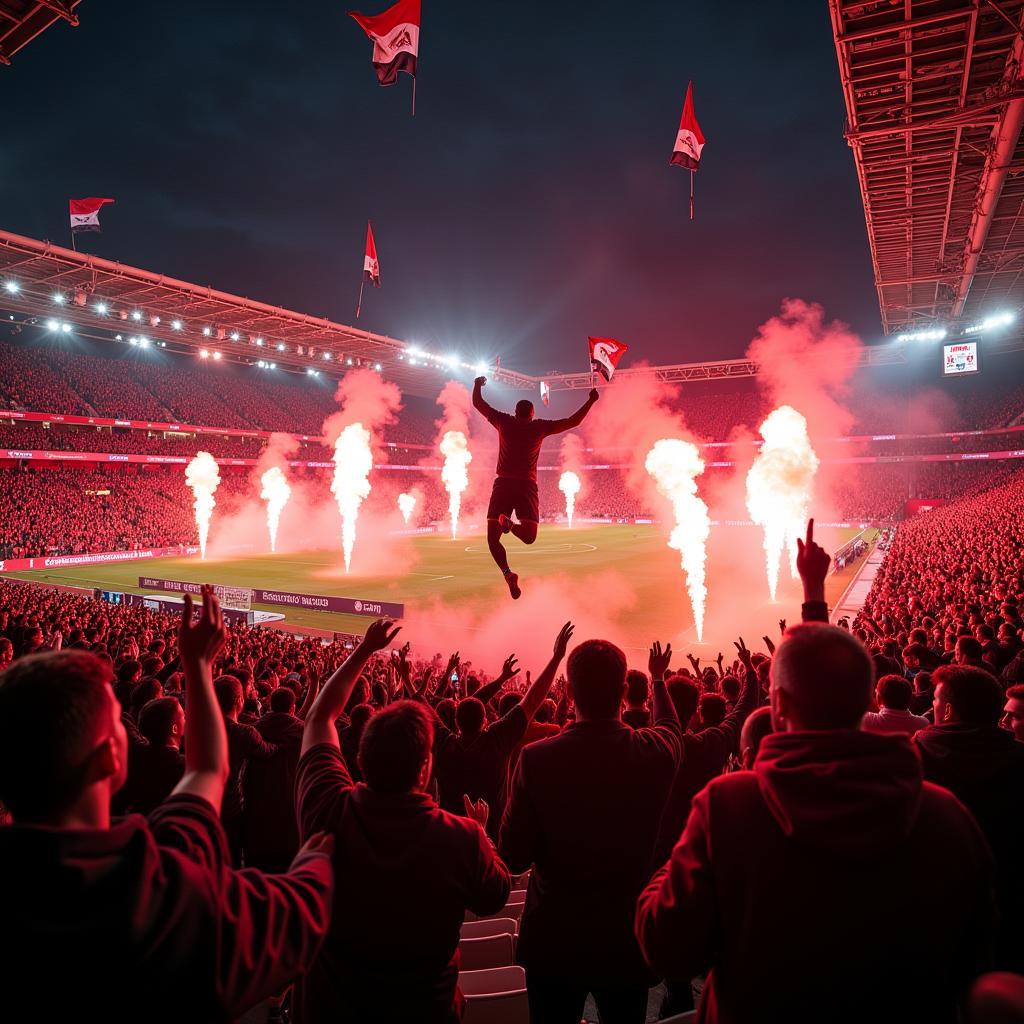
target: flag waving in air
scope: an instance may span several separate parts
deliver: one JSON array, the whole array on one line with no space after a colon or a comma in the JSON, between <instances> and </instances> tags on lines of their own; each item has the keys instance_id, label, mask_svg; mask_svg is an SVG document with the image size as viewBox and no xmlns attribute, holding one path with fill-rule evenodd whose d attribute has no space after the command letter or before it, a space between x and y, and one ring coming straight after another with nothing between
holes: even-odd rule
<instances>
[{"instance_id":1,"label":"flag waving in air","mask_svg":"<svg viewBox=\"0 0 1024 1024\"><path fill-rule=\"evenodd\" d=\"M545 381L541 381L539 386L540 394L542 402L545 406L549 405L550 397L550 390L549 386Z\"/></svg>"},{"instance_id":2,"label":"flag waving in air","mask_svg":"<svg viewBox=\"0 0 1024 1024\"><path fill-rule=\"evenodd\" d=\"M420 25L420 0L399 0L394 5L377 15L366 15L353 11L347 12L360 26L373 43L372 62L380 84L384 86L395 84L399 72L405 72L413 76L415 81Z\"/></svg>"},{"instance_id":3,"label":"flag waving in air","mask_svg":"<svg viewBox=\"0 0 1024 1024\"><path fill-rule=\"evenodd\" d=\"M74 199L69 200L70 227L73 234L89 231L100 232L99 213L102 206L116 202L111 198L92 198Z\"/></svg>"},{"instance_id":4,"label":"flag waving in air","mask_svg":"<svg viewBox=\"0 0 1024 1024\"><path fill-rule=\"evenodd\" d=\"M694 212L693 192L694 188L694 173L699 167L705 139L695 115L692 84L692 80L688 85L680 123L670 161L672 165L681 166L691 171L690 219L693 220Z\"/></svg>"},{"instance_id":5,"label":"flag waving in air","mask_svg":"<svg viewBox=\"0 0 1024 1024\"><path fill-rule=\"evenodd\" d=\"M592 371L598 371L604 378L609 382L622 356L628 349L627 345L611 338L589 337L590 358Z\"/></svg>"},{"instance_id":6,"label":"flag waving in air","mask_svg":"<svg viewBox=\"0 0 1024 1024\"><path fill-rule=\"evenodd\" d=\"M360 317L363 294L365 283L370 282L377 289L381 285L379 264L371 222L368 220L364 255L363 274L361 279L356 312L356 318Z\"/></svg>"}]
</instances>

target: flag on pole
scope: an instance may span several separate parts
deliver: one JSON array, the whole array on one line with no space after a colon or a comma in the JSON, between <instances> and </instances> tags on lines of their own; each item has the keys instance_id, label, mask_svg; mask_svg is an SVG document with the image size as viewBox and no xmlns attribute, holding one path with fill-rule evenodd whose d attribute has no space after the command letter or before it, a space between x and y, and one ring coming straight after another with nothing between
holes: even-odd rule
<instances>
[{"instance_id":1,"label":"flag on pole","mask_svg":"<svg viewBox=\"0 0 1024 1024\"><path fill-rule=\"evenodd\" d=\"M365 252L364 257L364 281L372 283L378 289L381 284L379 263L376 250L375 241L370 221L368 220Z\"/></svg>"},{"instance_id":2,"label":"flag on pole","mask_svg":"<svg viewBox=\"0 0 1024 1024\"><path fill-rule=\"evenodd\" d=\"M672 165L681 166L691 171L690 208L690 220L694 218L694 175L699 166L705 139L695 115L692 85L692 80L688 85L679 127L670 161Z\"/></svg>"},{"instance_id":3,"label":"flag on pole","mask_svg":"<svg viewBox=\"0 0 1024 1024\"><path fill-rule=\"evenodd\" d=\"M591 366L592 370L599 372L609 382L622 356L628 349L627 345L611 338L589 337L589 343Z\"/></svg>"},{"instance_id":4,"label":"flag on pole","mask_svg":"<svg viewBox=\"0 0 1024 1024\"><path fill-rule=\"evenodd\" d=\"M69 199L70 230L73 234L90 231L95 232L100 232L99 213L102 206L116 202L111 198L93 198Z\"/></svg>"},{"instance_id":5,"label":"flag on pole","mask_svg":"<svg viewBox=\"0 0 1024 1024\"><path fill-rule=\"evenodd\" d=\"M396 84L398 72L407 72L415 79L419 40L421 7L420 0L400 0L378 15L366 15L353 11L347 12L360 26L373 43L372 62L381 86Z\"/></svg>"},{"instance_id":6,"label":"flag on pole","mask_svg":"<svg viewBox=\"0 0 1024 1024\"><path fill-rule=\"evenodd\" d=\"M549 401L550 389L548 384L542 380L539 386L541 399L544 406L549 406Z\"/></svg>"}]
</instances>

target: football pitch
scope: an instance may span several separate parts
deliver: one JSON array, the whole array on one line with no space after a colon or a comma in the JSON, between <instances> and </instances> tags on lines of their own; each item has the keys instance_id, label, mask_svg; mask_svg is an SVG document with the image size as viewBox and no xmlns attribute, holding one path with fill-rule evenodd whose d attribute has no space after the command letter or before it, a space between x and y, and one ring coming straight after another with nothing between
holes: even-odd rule
<instances>
[{"instance_id":1,"label":"football pitch","mask_svg":"<svg viewBox=\"0 0 1024 1024\"><path fill-rule=\"evenodd\" d=\"M405 538L403 564L398 574L344 574L339 551L311 551L224 558L171 558L13 573L9 575L47 583L137 593L156 593L138 588L139 576L401 603L405 605L407 619L419 617L430 642L429 611L460 616L466 630L480 629L491 612L506 612L512 602L480 531L455 540L435 533ZM696 640L693 617L677 552L669 549L660 528L647 525L543 525L535 545L527 547L510 537L505 538L511 565L520 575L523 594L521 608L547 600L552 623L563 613L557 605L573 605L569 612L579 618L578 607L603 607L597 621L612 624L638 643L657 636L691 644ZM771 603L764 582L760 530L725 526L712 529L707 562L708 611L705 640L721 649L742 629L776 635L778 618L799 619L800 589L783 566L778 602ZM280 625L353 633L364 633L371 617L256 604L252 607L285 614ZM827 598L834 605L849 584L858 565L852 565L828 578ZM817 539L833 551L861 531L854 529L820 529ZM509 622L510 633L533 627L514 619Z\"/></svg>"}]
</instances>

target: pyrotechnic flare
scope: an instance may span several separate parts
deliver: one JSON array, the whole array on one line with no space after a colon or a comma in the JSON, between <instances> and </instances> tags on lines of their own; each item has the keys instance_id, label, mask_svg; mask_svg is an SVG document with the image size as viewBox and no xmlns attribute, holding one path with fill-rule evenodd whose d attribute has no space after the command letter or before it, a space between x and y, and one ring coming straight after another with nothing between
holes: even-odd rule
<instances>
[{"instance_id":1,"label":"pyrotechnic flare","mask_svg":"<svg viewBox=\"0 0 1024 1024\"><path fill-rule=\"evenodd\" d=\"M267 523L270 536L271 549L272 553L276 551L276 538L281 514L291 495L291 488L283 471L278 467L274 466L265 471L261 477L261 498L267 502Z\"/></svg>"},{"instance_id":2,"label":"pyrotechnic flare","mask_svg":"<svg viewBox=\"0 0 1024 1024\"><path fill-rule=\"evenodd\" d=\"M574 471L566 471L561 474L558 486L565 496L567 518L569 527L572 527L576 497L581 488L581 482L579 477Z\"/></svg>"},{"instance_id":3,"label":"pyrotechnic flare","mask_svg":"<svg viewBox=\"0 0 1024 1024\"><path fill-rule=\"evenodd\" d=\"M337 438L333 458L335 467L331 488L336 500L342 520L342 543L345 568L348 573L356 535L356 523L361 503L369 495L371 488L368 477L372 468L371 433L360 423L356 422L345 427Z\"/></svg>"},{"instance_id":4,"label":"pyrotechnic flare","mask_svg":"<svg viewBox=\"0 0 1024 1024\"><path fill-rule=\"evenodd\" d=\"M440 451L444 458L441 476L442 481L449 494L449 508L452 532L452 539L456 537L461 504L461 496L468 486L468 467L473 458L468 448L466 435L462 431L449 430L444 433L440 443Z\"/></svg>"},{"instance_id":5,"label":"pyrotechnic flare","mask_svg":"<svg viewBox=\"0 0 1024 1024\"><path fill-rule=\"evenodd\" d=\"M784 405L773 410L760 426L763 444L747 475L747 507L752 520L763 528L767 576L771 600L776 598L780 562L784 549L789 549L791 573L795 576L796 541L801 536L808 517L814 481L819 461L808 436L806 418L790 406Z\"/></svg>"},{"instance_id":6,"label":"pyrotechnic flare","mask_svg":"<svg viewBox=\"0 0 1024 1024\"><path fill-rule=\"evenodd\" d=\"M408 525L416 504L416 499L414 495L409 493L402 493L398 495L397 503L406 525Z\"/></svg>"},{"instance_id":7,"label":"pyrotechnic flare","mask_svg":"<svg viewBox=\"0 0 1024 1024\"><path fill-rule=\"evenodd\" d=\"M705 582L706 544L710 531L710 520L706 503L698 496L696 478L704 472L705 465L696 446L680 439L671 438L657 441L646 456L645 468L654 480L660 493L669 499L672 505L675 522L668 541L670 547L680 552L682 567L685 573L687 590L690 598L698 640L702 639L707 590Z\"/></svg>"},{"instance_id":8,"label":"pyrotechnic flare","mask_svg":"<svg viewBox=\"0 0 1024 1024\"><path fill-rule=\"evenodd\" d=\"M205 451L199 451L185 469L186 484L192 489L194 496L194 507L200 547L201 559L205 559L210 520L215 504L214 494L220 482L219 468L213 456Z\"/></svg>"}]
</instances>

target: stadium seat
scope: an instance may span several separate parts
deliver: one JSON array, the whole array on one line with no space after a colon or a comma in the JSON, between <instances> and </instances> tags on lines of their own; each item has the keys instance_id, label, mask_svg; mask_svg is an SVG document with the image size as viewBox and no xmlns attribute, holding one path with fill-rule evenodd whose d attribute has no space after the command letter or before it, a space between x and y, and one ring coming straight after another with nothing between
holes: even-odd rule
<instances>
[{"instance_id":1,"label":"stadium seat","mask_svg":"<svg viewBox=\"0 0 1024 1024\"><path fill-rule=\"evenodd\" d=\"M467 971L476 971L509 966L513 965L514 949L514 936L506 932L501 934L475 938L462 938L459 944L460 968Z\"/></svg>"},{"instance_id":2,"label":"stadium seat","mask_svg":"<svg viewBox=\"0 0 1024 1024\"><path fill-rule=\"evenodd\" d=\"M516 935L518 930L516 919L503 917L497 917L464 922L461 929L461 939L474 939L485 938L497 935Z\"/></svg>"},{"instance_id":3,"label":"stadium seat","mask_svg":"<svg viewBox=\"0 0 1024 1024\"><path fill-rule=\"evenodd\" d=\"M525 980L525 972L521 967L514 966L482 970L459 972L459 986L467 1000L462 1024L529 1024L529 1009Z\"/></svg>"}]
</instances>

